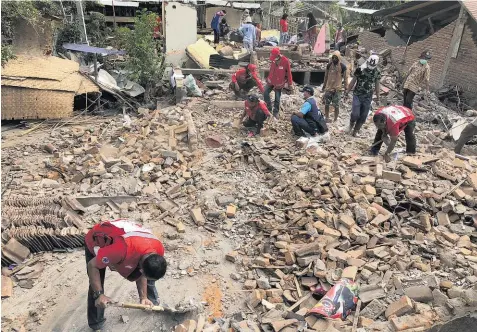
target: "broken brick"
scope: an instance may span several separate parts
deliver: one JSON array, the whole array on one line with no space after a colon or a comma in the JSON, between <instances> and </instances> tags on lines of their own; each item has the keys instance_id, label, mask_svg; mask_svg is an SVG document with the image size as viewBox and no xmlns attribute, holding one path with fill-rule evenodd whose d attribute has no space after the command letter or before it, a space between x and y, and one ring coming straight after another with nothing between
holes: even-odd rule
<instances>
[{"instance_id":1,"label":"broken brick","mask_svg":"<svg viewBox=\"0 0 477 332\"><path fill-rule=\"evenodd\" d=\"M205 219L200 208L195 208L190 210L191 216L194 222L199 226L201 226L205 224Z\"/></svg>"},{"instance_id":2,"label":"broken brick","mask_svg":"<svg viewBox=\"0 0 477 332\"><path fill-rule=\"evenodd\" d=\"M343 278L347 278L354 281L356 277L358 270L359 269L355 266L349 266L344 269L343 270L341 277Z\"/></svg>"},{"instance_id":3,"label":"broken brick","mask_svg":"<svg viewBox=\"0 0 477 332\"><path fill-rule=\"evenodd\" d=\"M401 180L401 173L399 172L387 171L383 171L383 179L388 180L395 182L400 182Z\"/></svg>"},{"instance_id":4,"label":"broken brick","mask_svg":"<svg viewBox=\"0 0 477 332\"><path fill-rule=\"evenodd\" d=\"M226 214L228 218L234 218L235 216L237 207L235 205L231 204L227 206Z\"/></svg>"},{"instance_id":5,"label":"broken brick","mask_svg":"<svg viewBox=\"0 0 477 332\"><path fill-rule=\"evenodd\" d=\"M239 257L239 253L237 251L233 251L228 253L227 253L225 257L226 259L227 260L234 263L236 262L238 257Z\"/></svg>"},{"instance_id":6,"label":"broken brick","mask_svg":"<svg viewBox=\"0 0 477 332\"><path fill-rule=\"evenodd\" d=\"M388 318L393 315L397 316L398 317L407 314L411 312L413 308L413 305L411 300L408 296L404 295L399 300L394 302L389 305L385 312L385 317Z\"/></svg>"},{"instance_id":7,"label":"broken brick","mask_svg":"<svg viewBox=\"0 0 477 332\"><path fill-rule=\"evenodd\" d=\"M352 217L347 214L342 213L340 214L339 215L339 222L345 226L349 229L355 226L355 221Z\"/></svg>"},{"instance_id":8,"label":"broken brick","mask_svg":"<svg viewBox=\"0 0 477 332\"><path fill-rule=\"evenodd\" d=\"M415 315L411 316L393 317L390 319L391 323L396 331L401 331L416 328L423 327L427 328L431 326L432 322L427 318L422 315Z\"/></svg>"}]
</instances>

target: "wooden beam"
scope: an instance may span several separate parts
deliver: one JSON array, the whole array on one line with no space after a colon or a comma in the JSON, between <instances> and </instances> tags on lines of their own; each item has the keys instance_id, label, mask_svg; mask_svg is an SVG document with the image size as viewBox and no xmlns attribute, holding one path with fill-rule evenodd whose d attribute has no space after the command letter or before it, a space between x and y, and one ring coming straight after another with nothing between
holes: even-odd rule
<instances>
[{"instance_id":1,"label":"wooden beam","mask_svg":"<svg viewBox=\"0 0 477 332\"><path fill-rule=\"evenodd\" d=\"M429 17L428 16L428 21L430 28L431 35L432 34L436 33L435 32L435 31L434 27L432 23L432 19Z\"/></svg>"},{"instance_id":2,"label":"wooden beam","mask_svg":"<svg viewBox=\"0 0 477 332\"><path fill-rule=\"evenodd\" d=\"M434 4L436 2L430 1L428 2L422 3L418 5L404 9L400 11L387 15L386 16L386 17L390 16L394 17L409 12Z\"/></svg>"},{"instance_id":3,"label":"wooden beam","mask_svg":"<svg viewBox=\"0 0 477 332\"><path fill-rule=\"evenodd\" d=\"M426 20L427 19L440 14L443 13L447 12L454 9L458 8L462 5L459 4L458 4L451 6L438 11L432 13L421 17L419 20L421 22Z\"/></svg>"},{"instance_id":4,"label":"wooden beam","mask_svg":"<svg viewBox=\"0 0 477 332\"><path fill-rule=\"evenodd\" d=\"M444 84L447 73L449 66L451 57L453 57L454 52L457 54L460 45L460 41L465 23L466 19L466 14L463 5L460 10L459 14L448 49L440 79L436 88L441 88ZM442 45L443 48L447 45Z\"/></svg>"}]
</instances>

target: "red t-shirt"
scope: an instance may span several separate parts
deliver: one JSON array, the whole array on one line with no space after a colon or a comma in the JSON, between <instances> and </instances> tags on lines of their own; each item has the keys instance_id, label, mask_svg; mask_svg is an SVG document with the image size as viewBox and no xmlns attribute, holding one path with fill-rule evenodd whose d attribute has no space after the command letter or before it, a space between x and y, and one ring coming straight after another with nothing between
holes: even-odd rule
<instances>
[{"instance_id":1,"label":"red t-shirt","mask_svg":"<svg viewBox=\"0 0 477 332\"><path fill-rule=\"evenodd\" d=\"M97 267L101 269L108 266L119 273L126 278L136 269L142 256L151 253L155 253L161 256L164 256L164 248L161 242L154 236L150 230L144 228L140 225L125 219L103 222L96 225L86 234L85 239L86 246L91 253L95 255Z\"/></svg>"},{"instance_id":2,"label":"red t-shirt","mask_svg":"<svg viewBox=\"0 0 477 332\"><path fill-rule=\"evenodd\" d=\"M281 32L288 32L288 24L287 20L284 19L280 19L280 22Z\"/></svg>"},{"instance_id":3,"label":"red t-shirt","mask_svg":"<svg viewBox=\"0 0 477 332\"><path fill-rule=\"evenodd\" d=\"M267 83L272 86L276 89L282 89L287 82L291 88L293 82L292 77L290 61L286 57L282 55L277 65L276 61L271 62L269 75L267 79Z\"/></svg>"},{"instance_id":4,"label":"red t-shirt","mask_svg":"<svg viewBox=\"0 0 477 332\"><path fill-rule=\"evenodd\" d=\"M407 123L415 119L415 117L409 108L402 106L395 105L383 107L377 110L375 114L384 114L386 117L386 129L387 133L391 136L398 136L402 130L403 130Z\"/></svg>"},{"instance_id":5,"label":"red t-shirt","mask_svg":"<svg viewBox=\"0 0 477 332\"><path fill-rule=\"evenodd\" d=\"M241 84L245 84L247 81L247 75L246 70L247 69L244 68L240 69L232 75L232 82L235 83L237 82ZM265 92L264 91L264 88L262 83L257 74L257 72L253 71L254 72L250 72L251 76L256 82L257 86L261 93Z\"/></svg>"},{"instance_id":6,"label":"red t-shirt","mask_svg":"<svg viewBox=\"0 0 477 332\"><path fill-rule=\"evenodd\" d=\"M250 104L248 100L246 100L245 103L245 109L246 113L250 119L255 120L256 111L259 109L263 111L267 117L271 115L269 111L265 102L263 101L259 101L258 105L254 108L251 108Z\"/></svg>"}]
</instances>

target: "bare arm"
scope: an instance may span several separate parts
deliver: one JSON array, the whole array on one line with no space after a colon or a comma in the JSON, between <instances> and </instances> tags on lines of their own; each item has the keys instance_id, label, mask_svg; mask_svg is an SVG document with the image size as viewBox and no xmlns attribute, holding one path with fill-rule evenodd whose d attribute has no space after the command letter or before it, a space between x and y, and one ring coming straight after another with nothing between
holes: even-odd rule
<instances>
[{"instance_id":1,"label":"bare arm","mask_svg":"<svg viewBox=\"0 0 477 332\"><path fill-rule=\"evenodd\" d=\"M325 90L328 77L328 71L329 73L328 67L325 72L325 75L323 85L322 91L324 91Z\"/></svg>"},{"instance_id":2,"label":"bare arm","mask_svg":"<svg viewBox=\"0 0 477 332\"><path fill-rule=\"evenodd\" d=\"M348 82L348 69L346 69L344 75L344 79L343 77L344 81L344 84L345 90Z\"/></svg>"},{"instance_id":3,"label":"bare arm","mask_svg":"<svg viewBox=\"0 0 477 332\"><path fill-rule=\"evenodd\" d=\"M389 155L393 150L395 146L398 139L398 137L396 136L391 136L390 139L390 144L389 144L385 153L385 155Z\"/></svg>"},{"instance_id":4,"label":"bare arm","mask_svg":"<svg viewBox=\"0 0 477 332\"><path fill-rule=\"evenodd\" d=\"M94 258L88 262L87 267L87 271L89 278L89 282L93 291L97 292L103 290L101 282L100 272L99 269L96 264L96 259Z\"/></svg>"},{"instance_id":5,"label":"bare arm","mask_svg":"<svg viewBox=\"0 0 477 332\"><path fill-rule=\"evenodd\" d=\"M147 280L142 274L140 278L136 280L136 284L140 300L148 299L147 298Z\"/></svg>"},{"instance_id":6,"label":"bare arm","mask_svg":"<svg viewBox=\"0 0 477 332\"><path fill-rule=\"evenodd\" d=\"M346 89L346 93L347 93L353 89L356 83L357 79L358 78L354 77L353 78L349 85L348 86L347 91Z\"/></svg>"},{"instance_id":7,"label":"bare arm","mask_svg":"<svg viewBox=\"0 0 477 332\"><path fill-rule=\"evenodd\" d=\"M380 82L378 78L375 82L375 92L378 102L380 99Z\"/></svg>"}]
</instances>

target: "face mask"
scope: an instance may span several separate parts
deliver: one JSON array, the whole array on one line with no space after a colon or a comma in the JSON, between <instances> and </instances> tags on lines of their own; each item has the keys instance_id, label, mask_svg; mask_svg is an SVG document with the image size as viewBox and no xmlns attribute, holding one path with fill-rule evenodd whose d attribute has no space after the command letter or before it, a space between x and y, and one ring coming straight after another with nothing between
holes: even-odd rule
<instances>
[{"instance_id":1,"label":"face mask","mask_svg":"<svg viewBox=\"0 0 477 332\"><path fill-rule=\"evenodd\" d=\"M420 63L423 65L427 64L427 60L423 59L420 59Z\"/></svg>"}]
</instances>

